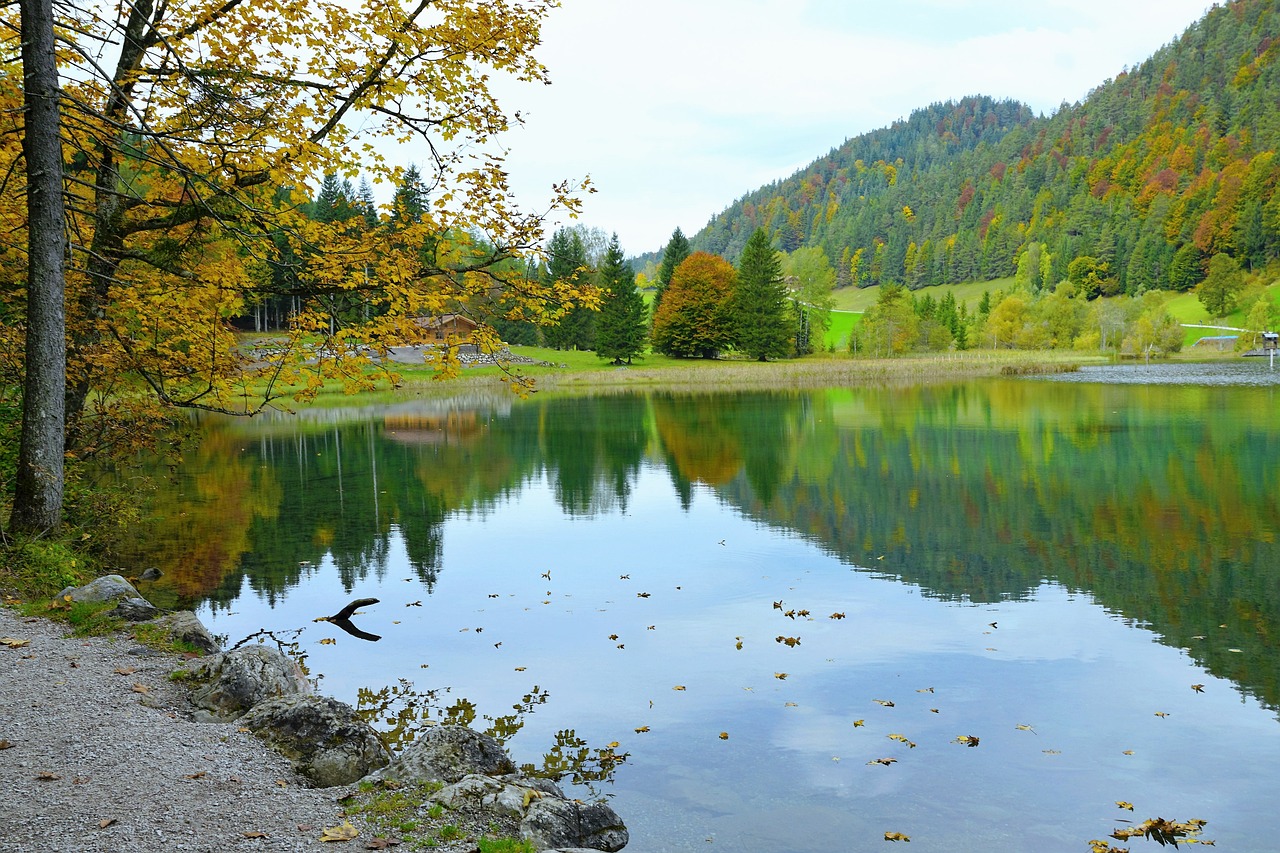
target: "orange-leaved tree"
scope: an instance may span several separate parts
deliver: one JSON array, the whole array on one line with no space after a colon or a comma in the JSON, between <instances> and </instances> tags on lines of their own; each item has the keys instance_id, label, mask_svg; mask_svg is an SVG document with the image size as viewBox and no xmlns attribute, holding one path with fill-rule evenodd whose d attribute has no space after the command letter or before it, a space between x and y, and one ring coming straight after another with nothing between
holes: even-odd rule
<instances>
[{"instance_id":1,"label":"orange-leaved tree","mask_svg":"<svg viewBox=\"0 0 1280 853\"><path fill-rule=\"evenodd\" d=\"M538 253L548 216L576 213L581 186L557 185L544 208L533 213L515 206L503 159L486 144L516 121L494 98L492 75L546 83L547 72L534 56L543 21L557 0L181 0L128 0L116 5L20 0L21 18L9 6L0 12L3 50L9 63L28 43L56 53L56 95L25 91L17 74L0 77L4 127L51 150L63 169L52 178L66 199L67 271L62 281L40 280L10 266L0 308L4 327L27 334L48 312L35 297L49 284L66 307L65 440L69 453L89 452L122 435L113 405L136 405L140 391L161 405L251 413L283 396L313 393L332 376L357 387L366 381L368 363L389 345L414 333L416 316L468 312L481 324L474 341L495 350L501 343L486 321L498 314L547 323L596 296L587 288L529 280L526 260ZM429 201L410 216L386 217L363 226L309 220L300 208L308 183L329 172L397 181L401 170L385 156L392 149L422 164ZM243 352L230 325L265 297L288 299L293 308L291 329L266 352ZM58 526L61 497L16 494L11 525L31 532ZM38 235L6 192L0 264L23 255ZM0 140L0 171L13 187L52 179L11 144ZM23 95L56 104L55 137L39 136L41 116L17 109ZM356 294L365 309L335 324L335 303ZM432 351L440 376L457 370L456 349ZM18 466L47 471L48 437L43 456L29 458L24 447ZM2 346L4 378L21 369L12 346ZM62 369L26 359L25 371Z\"/></svg>"}]
</instances>

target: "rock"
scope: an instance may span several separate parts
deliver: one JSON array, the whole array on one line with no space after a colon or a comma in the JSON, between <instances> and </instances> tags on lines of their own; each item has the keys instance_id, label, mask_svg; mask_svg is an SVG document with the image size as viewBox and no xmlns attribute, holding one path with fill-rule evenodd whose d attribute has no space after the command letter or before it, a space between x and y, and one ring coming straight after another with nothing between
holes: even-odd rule
<instances>
[{"instance_id":1,"label":"rock","mask_svg":"<svg viewBox=\"0 0 1280 853\"><path fill-rule=\"evenodd\" d=\"M329 787L353 783L388 763L388 753L372 728L359 717L351 706L332 698L310 695L295 695L268 700L256 705L238 721L291 761L298 772L318 787Z\"/></svg>"},{"instance_id":2,"label":"rock","mask_svg":"<svg viewBox=\"0 0 1280 853\"><path fill-rule=\"evenodd\" d=\"M531 841L538 849L559 848L586 848L599 851L619 851L629 842L629 834L621 819L613 809L603 802L588 804L550 797L543 797L532 801L519 829L520 837Z\"/></svg>"},{"instance_id":3,"label":"rock","mask_svg":"<svg viewBox=\"0 0 1280 853\"><path fill-rule=\"evenodd\" d=\"M377 775L403 782L421 782L438 781L452 784L471 774L490 776L501 776L515 772L514 764L494 738L462 726L445 725L427 730L399 756Z\"/></svg>"},{"instance_id":4,"label":"rock","mask_svg":"<svg viewBox=\"0 0 1280 853\"><path fill-rule=\"evenodd\" d=\"M191 699L196 706L209 712L212 719L222 721L234 720L261 702L281 697L310 694L311 686L295 661L277 649L261 645L252 645L213 655L187 666L185 673L193 684Z\"/></svg>"},{"instance_id":5,"label":"rock","mask_svg":"<svg viewBox=\"0 0 1280 853\"><path fill-rule=\"evenodd\" d=\"M117 574L113 574L100 577L81 587L68 587L64 589L57 595L56 600L63 601L68 594L74 602L108 602L123 598L132 598L141 599L140 594L125 578Z\"/></svg>"},{"instance_id":6,"label":"rock","mask_svg":"<svg viewBox=\"0 0 1280 853\"><path fill-rule=\"evenodd\" d=\"M522 819L533 801L544 796L563 798L563 792L550 780L528 778L516 775L497 777L471 774L431 795L430 800L451 809L478 809Z\"/></svg>"},{"instance_id":7,"label":"rock","mask_svg":"<svg viewBox=\"0 0 1280 853\"><path fill-rule=\"evenodd\" d=\"M161 570L156 567L149 567L143 571L139 577L141 580L150 581L159 579L163 574Z\"/></svg>"},{"instance_id":8,"label":"rock","mask_svg":"<svg viewBox=\"0 0 1280 853\"><path fill-rule=\"evenodd\" d=\"M172 641L186 644L198 649L207 655L220 652L220 646L214 637L191 611L177 611L156 619L155 624L166 628Z\"/></svg>"},{"instance_id":9,"label":"rock","mask_svg":"<svg viewBox=\"0 0 1280 853\"><path fill-rule=\"evenodd\" d=\"M125 598L120 600L116 607L104 615L119 618L127 621L140 622L151 620L159 615L160 611L146 599L140 598Z\"/></svg>"}]
</instances>

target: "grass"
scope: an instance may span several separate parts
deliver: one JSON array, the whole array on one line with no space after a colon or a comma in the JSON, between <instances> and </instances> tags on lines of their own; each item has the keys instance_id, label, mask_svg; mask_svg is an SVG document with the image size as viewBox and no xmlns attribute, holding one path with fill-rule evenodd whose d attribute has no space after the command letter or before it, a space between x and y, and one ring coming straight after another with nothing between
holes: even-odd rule
<instances>
[{"instance_id":1,"label":"grass","mask_svg":"<svg viewBox=\"0 0 1280 853\"><path fill-rule=\"evenodd\" d=\"M64 588L83 584L93 577L92 565L68 542L55 539L37 539L16 542L0 549L0 590L9 596L27 600L48 600Z\"/></svg>"}]
</instances>

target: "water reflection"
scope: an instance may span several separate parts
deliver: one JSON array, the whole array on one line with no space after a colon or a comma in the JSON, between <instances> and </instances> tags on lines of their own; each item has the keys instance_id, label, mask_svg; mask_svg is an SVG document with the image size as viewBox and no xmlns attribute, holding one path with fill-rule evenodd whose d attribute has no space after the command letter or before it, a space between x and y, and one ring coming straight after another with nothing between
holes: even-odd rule
<instances>
[{"instance_id":1,"label":"water reflection","mask_svg":"<svg viewBox=\"0 0 1280 853\"><path fill-rule=\"evenodd\" d=\"M152 598L200 606L218 630L242 636L264 625L306 626L358 595L380 599L358 622L384 641L315 646L310 662L343 699L409 676L503 708L538 684L559 705L527 720L533 758L569 723L590 743L621 740L631 756L615 791L641 851L705 848L707 835L742 851L822 850L871 847L885 830L908 831L917 849L1081 849L1112 820L1093 801L1135 800L1177 818L1228 822L1220 845L1260 851L1277 784L1251 779L1280 757L1273 712L1280 703L1280 597L1276 593L1280 439L1274 388L1006 381L921 389L550 399L366 411L351 419L214 424L190 464L162 485L145 561L167 570ZM979 749L956 746L957 735L981 735ZM865 764L892 755L892 767Z\"/></svg>"}]
</instances>

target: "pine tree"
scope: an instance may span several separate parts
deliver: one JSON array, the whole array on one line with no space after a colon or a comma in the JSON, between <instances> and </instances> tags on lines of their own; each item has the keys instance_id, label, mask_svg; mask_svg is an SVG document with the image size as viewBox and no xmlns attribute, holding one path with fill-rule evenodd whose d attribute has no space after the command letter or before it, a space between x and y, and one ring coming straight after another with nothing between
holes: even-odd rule
<instances>
[{"instance_id":1,"label":"pine tree","mask_svg":"<svg viewBox=\"0 0 1280 853\"><path fill-rule=\"evenodd\" d=\"M418 222L427 210L427 189L423 183L421 173L415 164L411 164L403 175L400 185L395 192L393 207L393 217L397 222Z\"/></svg>"},{"instance_id":2,"label":"pine tree","mask_svg":"<svg viewBox=\"0 0 1280 853\"><path fill-rule=\"evenodd\" d=\"M575 283L590 273L581 232L573 228L560 228L553 235L548 247L549 260L544 279L549 284L556 282ZM547 346L562 350L578 349L583 350L592 349L595 333L595 312L576 306L556 324L544 328L544 338Z\"/></svg>"},{"instance_id":3,"label":"pine tree","mask_svg":"<svg viewBox=\"0 0 1280 853\"><path fill-rule=\"evenodd\" d=\"M596 324L595 350L600 357L610 359L613 364L631 363L633 357L643 354L647 329L647 317L643 298L636 287L636 275L630 263L626 261L615 232L606 250L599 272L599 283L602 293L602 302Z\"/></svg>"},{"instance_id":4,"label":"pine tree","mask_svg":"<svg viewBox=\"0 0 1280 853\"><path fill-rule=\"evenodd\" d=\"M663 253L662 261L657 274L653 308L655 318L663 296L670 282L675 270L691 253L691 248L688 240L678 226L674 231Z\"/></svg>"},{"instance_id":5,"label":"pine tree","mask_svg":"<svg viewBox=\"0 0 1280 853\"><path fill-rule=\"evenodd\" d=\"M787 355L790 349L791 333L788 327L788 293L782 277L780 261L764 230L758 228L747 241L739 263L737 283L732 304L735 343L742 350L759 361Z\"/></svg>"}]
</instances>

